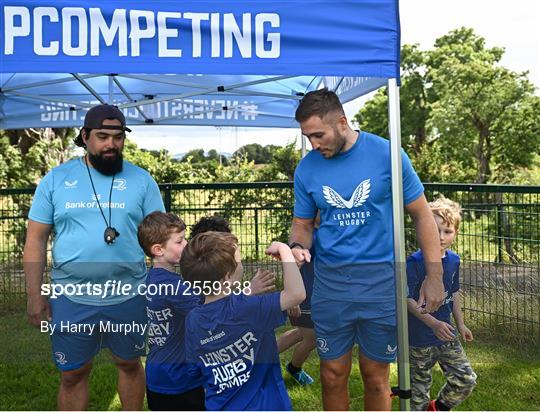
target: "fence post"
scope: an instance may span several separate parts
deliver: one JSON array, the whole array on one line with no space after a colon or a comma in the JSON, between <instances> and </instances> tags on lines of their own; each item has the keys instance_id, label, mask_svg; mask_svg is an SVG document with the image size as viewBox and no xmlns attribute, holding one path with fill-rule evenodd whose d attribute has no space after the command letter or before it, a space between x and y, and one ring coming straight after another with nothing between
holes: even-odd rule
<instances>
[{"instance_id":1,"label":"fence post","mask_svg":"<svg viewBox=\"0 0 540 412\"><path fill-rule=\"evenodd\" d=\"M171 208L172 196L171 197L172 188L170 184L167 184L163 186L164 194L164 205L166 212L170 212Z\"/></svg>"},{"instance_id":2,"label":"fence post","mask_svg":"<svg viewBox=\"0 0 540 412\"><path fill-rule=\"evenodd\" d=\"M254 214L255 234L255 247L256 257L258 261L259 259L259 228L258 207L254 209L255 214Z\"/></svg>"},{"instance_id":3,"label":"fence post","mask_svg":"<svg viewBox=\"0 0 540 412\"><path fill-rule=\"evenodd\" d=\"M503 250L502 239L502 207L501 203L497 202L496 204L497 218L496 217L497 224L497 247L498 251L497 254L498 256L497 261L498 263L502 263Z\"/></svg>"}]
</instances>

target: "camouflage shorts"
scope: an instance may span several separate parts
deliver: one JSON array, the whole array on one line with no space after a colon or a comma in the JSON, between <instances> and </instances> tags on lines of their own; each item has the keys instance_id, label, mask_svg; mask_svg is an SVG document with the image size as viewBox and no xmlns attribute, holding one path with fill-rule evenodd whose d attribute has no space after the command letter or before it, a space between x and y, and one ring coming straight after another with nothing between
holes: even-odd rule
<instances>
[{"instance_id":1,"label":"camouflage shorts","mask_svg":"<svg viewBox=\"0 0 540 412\"><path fill-rule=\"evenodd\" d=\"M476 376L458 339L440 346L420 347L410 347L410 368L412 397L411 402L411 410L426 410L430 397L430 390L432 383L432 370L436 363L439 364L446 378L446 382L440 391L436 398L442 402L451 409L463 402L470 394L476 384Z\"/></svg>"}]
</instances>

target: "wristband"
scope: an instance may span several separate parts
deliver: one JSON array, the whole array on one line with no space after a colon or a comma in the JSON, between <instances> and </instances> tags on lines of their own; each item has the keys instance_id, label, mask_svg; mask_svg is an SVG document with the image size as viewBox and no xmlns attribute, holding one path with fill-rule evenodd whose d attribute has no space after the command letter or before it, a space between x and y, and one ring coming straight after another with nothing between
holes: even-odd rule
<instances>
[{"instance_id":1,"label":"wristband","mask_svg":"<svg viewBox=\"0 0 540 412\"><path fill-rule=\"evenodd\" d=\"M299 247L303 249L306 249L301 243L297 242L293 242L289 244L290 249L292 249L296 247Z\"/></svg>"}]
</instances>

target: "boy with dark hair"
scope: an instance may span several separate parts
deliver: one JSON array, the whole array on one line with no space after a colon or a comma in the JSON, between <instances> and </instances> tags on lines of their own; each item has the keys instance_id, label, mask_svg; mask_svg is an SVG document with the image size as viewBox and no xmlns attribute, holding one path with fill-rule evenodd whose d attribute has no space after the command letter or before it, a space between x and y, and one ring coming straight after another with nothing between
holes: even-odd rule
<instances>
[{"instance_id":1,"label":"boy with dark hair","mask_svg":"<svg viewBox=\"0 0 540 412\"><path fill-rule=\"evenodd\" d=\"M446 296L444 303L434 314L422 313L418 299L420 287L426 275L422 251L414 252L407 260L409 327L411 390L412 388L411 409L432 411L453 409L468 397L476 384L476 376L463 349L451 320L453 314L459 332L465 341L473 341L472 332L465 326L461 309L459 275L460 257L449 249L458 232L461 219L459 204L445 198L440 198L429 204L438 227L443 271L443 280ZM440 366L447 380L436 399L430 401L429 396L432 380L432 369L437 362Z\"/></svg>"},{"instance_id":2,"label":"boy with dark hair","mask_svg":"<svg viewBox=\"0 0 540 412\"><path fill-rule=\"evenodd\" d=\"M229 222L223 217L216 215L212 216L205 216L199 219L199 221L191 227L190 239L198 234L204 232L211 231L227 233L231 233Z\"/></svg>"},{"instance_id":3,"label":"boy with dark hair","mask_svg":"<svg viewBox=\"0 0 540 412\"><path fill-rule=\"evenodd\" d=\"M171 213L153 212L143 220L138 229L138 240L146 255L153 259L153 267L149 270L146 282L147 313L149 320L148 346L149 350L146 362L147 401L150 410L205 410L203 381L201 376L195 377L189 375L185 355L184 341L185 329L185 317L189 311L202 303L201 297L192 294L183 280L175 271L186 244L185 235L186 224L177 216Z\"/></svg>"},{"instance_id":4,"label":"boy with dark hair","mask_svg":"<svg viewBox=\"0 0 540 412\"><path fill-rule=\"evenodd\" d=\"M258 296L248 296L241 291L239 285L243 270L236 237L229 233L206 232L194 237L185 248L180 264L183 275L194 287L198 284L208 289L204 304L192 310L186 318L186 359L204 375L206 392L206 405L209 410L291 410L291 405L281 373L274 329L284 324L285 318L283 311L294 307L305 299L305 291L299 271L289 246L274 241L265 253L282 260L283 266L284 291Z\"/></svg>"}]
</instances>

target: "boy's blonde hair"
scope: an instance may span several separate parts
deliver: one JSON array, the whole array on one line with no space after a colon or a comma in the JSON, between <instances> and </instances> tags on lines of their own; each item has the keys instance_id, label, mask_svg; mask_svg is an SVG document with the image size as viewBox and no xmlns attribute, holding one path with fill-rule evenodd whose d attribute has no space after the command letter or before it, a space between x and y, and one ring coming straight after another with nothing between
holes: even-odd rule
<instances>
[{"instance_id":1,"label":"boy's blonde hair","mask_svg":"<svg viewBox=\"0 0 540 412\"><path fill-rule=\"evenodd\" d=\"M440 217L446 225L453 226L456 231L458 230L460 225L461 219L461 208L458 203L446 198L442 196L435 200L436 201L429 202L429 206L433 214Z\"/></svg>"}]
</instances>

